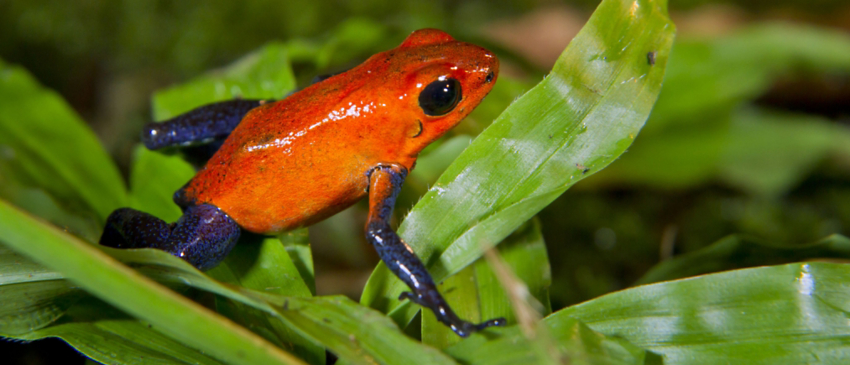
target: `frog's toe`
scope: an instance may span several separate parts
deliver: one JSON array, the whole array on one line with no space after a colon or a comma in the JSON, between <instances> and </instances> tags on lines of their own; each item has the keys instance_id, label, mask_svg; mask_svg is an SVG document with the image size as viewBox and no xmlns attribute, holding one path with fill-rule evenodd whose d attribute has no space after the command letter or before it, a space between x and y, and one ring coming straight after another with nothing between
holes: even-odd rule
<instances>
[{"instance_id":1,"label":"frog's toe","mask_svg":"<svg viewBox=\"0 0 850 365\"><path fill-rule=\"evenodd\" d=\"M493 319L481 323L475 326L476 330L479 331L489 327L500 326L505 326L507 322L505 318L504 317L501 317Z\"/></svg>"},{"instance_id":2,"label":"frog's toe","mask_svg":"<svg viewBox=\"0 0 850 365\"><path fill-rule=\"evenodd\" d=\"M99 241L101 245L109 247L126 249L127 248L146 248L157 247L159 243L167 239L171 231L168 224L156 217L146 213L129 208L121 208L112 212L108 218L102 235Z\"/></svg>"}]
</instances>

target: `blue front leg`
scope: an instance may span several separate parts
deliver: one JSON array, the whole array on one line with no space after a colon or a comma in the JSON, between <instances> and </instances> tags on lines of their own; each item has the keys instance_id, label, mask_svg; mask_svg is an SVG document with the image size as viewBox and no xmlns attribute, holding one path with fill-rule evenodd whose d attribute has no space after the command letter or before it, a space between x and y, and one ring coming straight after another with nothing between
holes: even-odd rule
<instances>
[{"instance_id":1,"label":"blue front leg","mask_svg":"<svg viewBox=\"0 0 850 365\"><path fill-rule=\"evenodd\" d=\"M114 211L109 217L100 240L101 245L117 248L156 248L181 258L201 270L207 270L219 264L231 250L240 236L240 228L228 215L213 205L203 204L188 207L177 222L169 224L152 215L129 208L122 208Z\"/></svg>"},{"instance_id":2,"label":"blue front leg","mask_svg":"<svg viewBox=\"0 0 850 365\"><path fill-rule=\"evenodd\" d=\"M366 237L373 244L382 260L394 274L402 280L413 292L403 292L399 299L409 299L416 303L433 311L437 319L448 326L461 337L466 337L473 332L492 326L503 326L506 322L504 318L493 319L479 324L474 324L460 319L453 311L438 291L436 285L424 265L411 249L390 227L389 223L397 196L407 173L406 168L396 165L382 165L373 169L369 176L369 215L366 227Z\"/></svg>"},{"instance_id":3,"label":"blue front leg","mask_svg":"<svg viewBox=\"0 0 850 365\"><path fill-rule=\"evenodd\" d=\"M251 110L272 100L249 100L237 99L205 105L166 121L159 123L149 123L142 130L142 141L148 149L154 150L172 146L183 146L206 143L226 138L236 127L250 110Z\"/></svg>"}]
</instances>

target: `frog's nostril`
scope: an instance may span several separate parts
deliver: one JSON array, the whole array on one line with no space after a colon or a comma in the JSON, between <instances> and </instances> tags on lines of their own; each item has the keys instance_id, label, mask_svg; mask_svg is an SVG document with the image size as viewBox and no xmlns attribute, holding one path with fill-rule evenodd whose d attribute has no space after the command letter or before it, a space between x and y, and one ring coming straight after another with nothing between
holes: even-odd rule
<instances>
[{"instance_id":1,"label":"frog's nostril","mask_svg":"<svg viewBox=\"0 0 850 365\"><path fill-rule=\"evenodd\" d=\"M495 75L493 71L490 71L487 75L485 79L485 82L488 83L492 82L493 78L494 80Z\"/></svg>"}]
</instances>

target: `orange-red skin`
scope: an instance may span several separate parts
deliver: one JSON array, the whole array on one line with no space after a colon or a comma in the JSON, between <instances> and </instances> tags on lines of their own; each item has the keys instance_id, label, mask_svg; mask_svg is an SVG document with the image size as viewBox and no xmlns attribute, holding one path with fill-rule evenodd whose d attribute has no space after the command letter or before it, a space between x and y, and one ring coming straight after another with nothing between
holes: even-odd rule
<instances>
[{"instance_id":1,"label":"orange-red skin","mask_svg":"<svg viewBox=\"0 0 850 365\"><path fill-rule=\"evenodd\" d=\"M411 170L420 151L455 125L473 110L491 89L496 80L499 64L495 55L481 47L457 41L441 30L425 29L413 33L397 48L374 55L359 66L306 88L280 101L264 105L249 112L219 150L185 187L186 197L197 204L208 203L219 207L245 229L257 233L277 233L315 223L348 207L366 195L369 183L367 173L378 164L398 164ZM428 116L420 109L418 98L421 90L440 76L456 78L462 85L462 99L452 111L442 116ZM494 76L490 82L485 81L491 71Z\"/></svg>"}]
</instances>

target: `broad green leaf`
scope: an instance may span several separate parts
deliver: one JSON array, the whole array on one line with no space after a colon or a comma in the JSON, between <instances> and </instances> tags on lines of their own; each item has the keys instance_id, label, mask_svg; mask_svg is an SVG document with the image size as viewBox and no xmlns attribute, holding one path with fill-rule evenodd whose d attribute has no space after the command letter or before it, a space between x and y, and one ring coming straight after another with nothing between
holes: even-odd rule
<instances>
[{"instance_id":1,"label":"broad green leaf","mask_svg":"<svg viewBox=\"0 0 850 365\"><path fill-rule=\"evenodd\" d=\"M4 201L0 201L0 240L9 247L28 256L41 263L56 270L88 292L135 317L144 320L157 330L193 348L198 349L220 360L237 364L297 364L301 361L273 346L247 330L234 324L202 306L154 282L95 248L49 225L33 219ZM160 251L156 254L170 256Z\"/></svg>"},{"instance_id":2,"label":"broad green leaf","mask_svg":"<svg viewBox=\"0 0 850 365\"><path fill-rule=\"evenodd\" d=\"M75 306L56 323L50 326L14 337L23 340L35 340L50 337L58 337L71 344L78 350L95 361L106 364L118 364L141 365L155 363L180 364L207 364L214 365L223 363L151 329L147 323L129 317L106 304L95 300L88 300L84 304Z\"/></svg>"},{"instance_id":3,"label":"broad green leaf","mask_svg":"<svg viewBox=\"0 0 850 365\"><path fill-rule=\"evenodd\" d=\"M577 320L569 317L565 317L557 321L546 320L538 331L546 331L555 341L551 349L539 349L539 339L531 340L524 336L517 327L493 330L498 336L475 335L445 350L464 364L530 364L553 363L565 364L661 364L660 357L615 336L607 336L592 330ZM541 350L549 352L541 355Z\"/></svg>"},{"instance_id":4,"label":"broad green leaf","mask_svg":"<svg viewBox=\"0 0 850 365\"><path fill-rule=\"evenodd\" d=\"M295 88L295 79L290 65L286 45L278 43L271 43L258 51L248 55L223 70L217 71L195 79L187 83L154 93L153 102L153 115L155 120L165 120L189 111L194 108L217 101L222 101L237 98L279 99Z\"/></svg>"},{"instance_id":5,"label":"broad green leaf","mask_svg":"<svg viewBox=\"0 0 850 365\"><path fill-rule=\"evenodd\" d=\"M222 264L207 272L209 276L222 282L241 286L265 293L293 296L308 297L313 295L312 290L305 281L295 261L284 244L279 239L245 234L240 240ZM216 311L259 334L279 347L283 348L310 363L325 363L325 349L314 344L277 319L269 317L268 313L244 303L220 297L216 301ZM207 278L196 275L197 279L192 282L209 282ZM302 240L306 241L306 230L304 230Z\"/></svg>"},{"instance_id":6,"label":"broad green leaf","mask_svg":"<svg viewBox=\"0 0 850 365\"><path fill-rule=\"evenodd\" d=\"M624 151L636 136L646 119L658 94L675 28L667 17L665 1L624 1L606 0L601 3L589 21L561 56L549 76L513 104L461 154L417 205L400 227L399 232L422 259L437 283L457 272L477 259L485 249L499 242L576 182L606 166ZM361 302L391 315L399 323L406 326L419 308L396 299L405 288L382 264L373 273L361 298ZM648 62L648 53L655 54L655 64Z\"/></svg>"},{"instance_id":7,"label":"broad green leaf","mask_svg":"<svg viewBox=\"0 0 850 365\"><path fill-rule=\"evenodd\" d=\"M151 214L167 222L174 222L183 214L172 198L175 192L187 183L195 174L194 169L186 162L178 156L169 156L161 153L150 151L140 145L136 147L130 177L130 199L132 208Z\"/></svg>"},{"instance_id":8,"label":"broad green leaf","mask_svg":"<svg viewBox=\"0 0 850 365\"><path fill-rule=\"evenodd\" d=\"M126 193L120 174L94 134L68 105L52 91L42 88L32 76L21 68L0 62L0 154L0 183L43 190L67 215L77 215L85 218L92 217L102 222L113 209L125 204ZM5 189L0 189L1 198L17 199ZM20 204L30 208L32 203L21 199Z\"/></svg>"},{"instance_id":9,"label":"broad green leaf","mask_svg":"<svg viewBox=\"0 0 850 365\"><path fill-rule=\"evenodd\" d=\"M10 284L3 284L0 288L0 292L5 300L0 303L0 333L8 335L23 335L51 324L64 315L67 310L76 303L78 299L85 295L80 290L75 288L65 280L55 280L51 281L41 280L37 282Z\"/></svg>"},{"instance_id":10,"label":"broad green leaf","mask_svg":"<svg viewBox=\"0 0 850 365\"><path fill-rule=\"evenodd\" d=\"M595 331L625 339L642 348L663 355L664 365L737 363L756 364L843 364L850 355L850 328L847 324L847 314L850 309L850 266L843 264L817 263L798 263L733 271L637 287L606 295L562 310L545 319L547 324L568 323L575 317Z\"/></svg>"},{"instance_id":11,"label":"broad green leaf","mask_svg":"<svg viewBox=\"0 0 850 365\"><path fill-rule=\"evenodd\" d=\"M751 237L739 235L734 235L724 238L713 244L698 251L682 255L660 263L654 267L639 280L636 284L644 284L676 279L722 271L756 266L769 265L815 259L850 259L850 239L844 236L836 234L825 238L817 242L795 245L777 245Z\"/></svg>"},{"instance_id":12,"label":"broad green leaf","mask_svg":"<svg viewBox=\"0 0 850 365\"><path fill-rule=\"evenodd\" d=\"M452 363L451 358L404 335L392 321L375 311L341 297L319 298L286 297L223 284L216 282L176 257L158 250L122 250L94 247L34 219L0 200L0 240L12 248L57 269L64 274L43 274L44 278L52 281L62 277L78 283L81 288L135 317L149 323L149 328L225 362L236 363L301 363L256 335L139 274L140 272L159 282L178 289L189 287L209 292L231 300L239 305L251 307L250 312L237 307L236 320L249 317L249 324L259 323L257 317L261 311L262 320L271 323L278 321L288 329L309 338L316 344L328 347L334 353L352 363L367 363L402 364L421 359L433 363ZM276 336L277 323L272 327L256 329L266 337ZM102 251L107 252L139 271L126 267ZM13 277L26 278L21 273L11 272Z\"/></svg>"},{"instance_id":13,"label":"broad green leaf","mask_svg":"<svg viewBox=\"0 0 850 365\"><path fill-rule=\"evenodd\" d=\"M298 229L298 230L287 232L278 236L279 241L282 244L307 287L312 295L316 294L315 278L315 274L313 262L311 246L307 229Z\"/></svg>"},{"instance_id":14,"label":"broad green leaf","mask_svg":"<svg viewBox=\"0 0 850 365\"><path fill-rule=\"evenodd\" d=\"M305 282L299 270L283 244L275 237L264 238L260 236L247 235L242 237L222 264L210 270L207 274L221 281L238 285L258 291L283 295L308 297L312 296L312 291Z\"/></svg>"},{"instance_id":15,"label":"broad green leaf","mask_svg":"<svg viewBox=\"0 0 850 365\"><path fill-rule=\"evenodd\" d=\"M516 323L515 314L505 290L487 261L482 258L439 284L439 289L454 310L460 317L470 321L477 322L499 317L504 317L510 325ZM498 246L499 255L508 265L513 274L525 285L528 292L536 303L541 305L539 317L547 315L551 312L549 301L548 289L551 282L551 273L545 245L540 230L540 225L535 219L510 236ZM431 311L422 311L422 342L442 349L461 340L452 330L438 321Z\"/></svg>"},{"instance_id":16,"label":"broad green leaf","mask_svg":"<svg viewBox=\"0 0 850 365\"><path fill-rule=\"evenodd\" d=\"M299 334L292 326L267 312L256 308L244 303L231 300L221 297L216 297L215 307L216 311L242 326L251 330L273 344L296 356L300 359L311 364L326 364L325 349L318 341L312 341Z\"/></svg>"},{"instance_id":17,"label":"broad green leaf","mask_svg":"<svg viewBox=\"0 0 850 365\"><path fill-rule=\"evenodd\" d=\"M327 347L338 356L349 363L368 364L408 364L412 363L433 364L451 364L455 363L450 357L435 349L421 344L404 335L398 328L394 322L380 313L341 296L299 299L277 304L278 313L302 333Z\"/></svg>"},{"instance_id":18,"label":"broad green leaf","mask_svg":"<svg viewBox=\"0 0 850 365\"><path fill-rule=\"evenodd\" d=\"M138 320L130 318L102 302L94 300L80 301L88 295L58 274L4 247L0 247L0 297L5 298L0 303L0 334L23 340L35 340L48 337L59 337L93 359L103 363L142 364L158 361L170 363L205 364L221 364L216 361L154 330Z\"/></svg>"}]
</instances>

